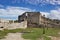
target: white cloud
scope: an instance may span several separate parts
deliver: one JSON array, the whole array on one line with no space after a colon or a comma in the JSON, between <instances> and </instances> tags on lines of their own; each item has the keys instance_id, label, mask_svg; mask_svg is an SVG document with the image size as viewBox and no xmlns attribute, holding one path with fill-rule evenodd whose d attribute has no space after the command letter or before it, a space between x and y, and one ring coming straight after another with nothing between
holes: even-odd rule
<instances>
[{"instance_id":1,"label":"white cloud","mask_svg":"<svg viewBox=\"0 0 60 40\"><path fill-rule=\"evenodd\" d=\"M49 13L47 12L39 12L43 15L41 16L45 15L45 17L48 17Z\"/></svg>"},{"instance_id":2,"label":"white cloud","mask_svg":"<svg viewBox=\"0 0 60 40\"><path fill-rule=\"evenodd\" d=\"M26 4L30 3L28 4L37 5L35 6L39 5L42 6L48 4L56 5L60 5L60 0L12 0L13 5L15 3L16 3L20 4L21 2Z\"/></svg>"},{"instance_id":3,"label":"white cloud","mask_svg":"<svg viewBox=\"0 0 60 40\"><path fill-rule=\"evenodd\" d=\"M26 2L34 5L43 4L41 5L45 4L49 4L56 5L60 5L60 0L26 0Z\"/></svg>"},{"instance_id":4,"label":"white cloud","mask_svg":"<svg viewBox=\"0 0 60 40\"><path fill-rule=\"evenodd\" d=\"M59 4L60 6L60 0L50 0L50 4L57 5L55 4Z\"/></svg>"},{"instance_id":5,"label":"white cloud","mask_svg":"<svg viewBox=\"0 0 60 40\"><path fill-rule=\"evenodd\" d=\"M51 10L50 13L45 12L41 12L44 16L45 14L45 17L52 19L56 19L60 20L60 8L56 9L58 10Z\"/></svg>"},{"instance_id":6,"label":"white cloud","mask_svg":"<svg viewBox=\"0 0 60 40\"><path fill-rule=\"evenodd\" d=\"M20 15L25 12L28 11L26 12L31 11L35 11L35 10L27 8L21 7L6 7L6 9L0 9L0 17L5 17L3 18L7 17L5 18L9 17L10 18L16 17L17 19L18 15Z\"/></svg>"},{"instance_id":7,"label":"white cloud","mask_svg":"<svg viewBox=\"0 0 60 40\"><path fill-rule=\"evenodd\" d=\"M59 19L60 21L60 9L56 9L58 10L51 10L50 13L49 17L52 19Z\"/></svg>"},{"instance_id":8,"label":"white cloud","mask_svg":"<svg viewBox=\"0 0 60 40\"><path fill-rule=\"evenodd\" d=\"M26 0L26 2L27 2L34 5L35 3L35 5L38 4L39 4L39 0Z\"/></svg>"},{"instance_id":9,"label":"white cloud","mask_svg":"<svg viewBox=\"0 0 60 40\"><path fill-rule=\"evenodd\" d=\"M4 6L0 4L1 9L3 6L4 8Z\"/></svg>"}]
</instances>

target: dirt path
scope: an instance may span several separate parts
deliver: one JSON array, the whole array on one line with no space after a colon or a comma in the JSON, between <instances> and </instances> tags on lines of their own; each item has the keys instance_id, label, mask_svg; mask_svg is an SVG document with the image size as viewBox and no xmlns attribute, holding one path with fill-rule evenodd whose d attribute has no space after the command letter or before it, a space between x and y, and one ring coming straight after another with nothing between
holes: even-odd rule
<instances>
[{"instance_id":1,"label":"dirt path","mask_svg":"<svg viewBox=\"0 0 60 40\"><path fill-rule=\"evenodd\" d=\"M47 36L51 38L51 40L60 40L60 37L57 37L49 36Z\"/></svg>"},{"instance_id":2,"label":"dirt path","mask_svg":"<svg viewBox=\"0 0 60 40\"><path fill-rule=\"evenodd\" d=\"M60 37L53 37L50 39L55 40L60 40Z\"/></svg>"},{"instance_id":3,"label":"dirt path","mask_svg":"<svg viewBox=\"0 0 60 40\"><path fill-rule=\"evenodd\" d=\"M9 33L6 37L6 38L0 40L27 40L29 39L25 39L20 36L23 34L19 33Z\"/></svg>"}]
</instances>

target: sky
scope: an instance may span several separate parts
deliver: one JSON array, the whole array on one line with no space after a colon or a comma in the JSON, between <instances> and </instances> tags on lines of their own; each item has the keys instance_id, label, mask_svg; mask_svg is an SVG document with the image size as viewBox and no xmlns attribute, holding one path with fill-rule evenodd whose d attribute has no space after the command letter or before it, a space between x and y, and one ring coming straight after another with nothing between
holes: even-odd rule
<instances>
[{"instance_id":1,"label":"sky","mask_svg":"<svg viewBox=\"0 0 60 40\"><path fill-rule=\"evenodd\" d=\"M60 21L60 0L0 0L0 18L12 20L17 20L18 19L18 15L20 15L24 13L25 12L39 12L43 15L46 15L44 16L52 19L59 19Z\"/></svg>"}]
</instances>

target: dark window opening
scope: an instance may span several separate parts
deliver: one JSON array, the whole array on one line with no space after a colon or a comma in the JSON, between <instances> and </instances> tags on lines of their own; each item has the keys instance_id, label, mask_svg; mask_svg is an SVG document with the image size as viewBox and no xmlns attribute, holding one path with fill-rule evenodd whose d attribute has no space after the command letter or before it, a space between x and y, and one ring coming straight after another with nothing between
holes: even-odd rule
<instances>
[{"instance_id":1,"label":"dark window opening","mask_svg":"<svg viewBox=\"0 0 60 40\"><path fill-rule=\"evenodd\" d=\"M4 28L2 25L0 28Z\"/></svg>"}]
</instances>

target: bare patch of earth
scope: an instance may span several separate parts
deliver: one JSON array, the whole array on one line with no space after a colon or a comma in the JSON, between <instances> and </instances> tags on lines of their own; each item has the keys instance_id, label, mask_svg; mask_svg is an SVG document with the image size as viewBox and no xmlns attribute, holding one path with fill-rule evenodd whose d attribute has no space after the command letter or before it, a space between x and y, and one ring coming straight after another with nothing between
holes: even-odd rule
<instances>
[{"instance_id":1,"label":"bare patch of earth","mask_svg":"<svg viewBox=\"0 0 60 40\"><path fill-rule=\"evenodd\" d=\"M49 36L47 36L51 38L51 40L60 40L60 37Z\"/></svg>"}]
</instances>

